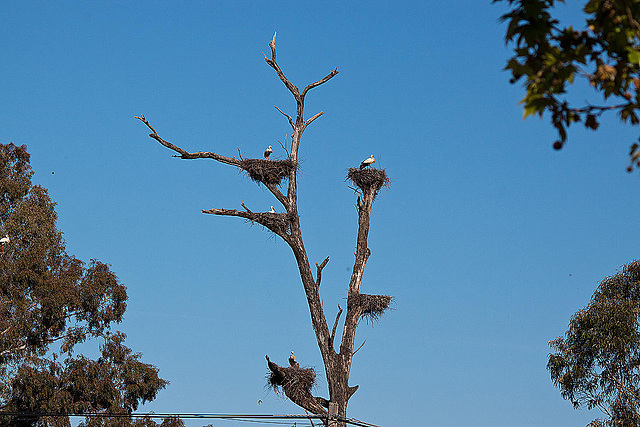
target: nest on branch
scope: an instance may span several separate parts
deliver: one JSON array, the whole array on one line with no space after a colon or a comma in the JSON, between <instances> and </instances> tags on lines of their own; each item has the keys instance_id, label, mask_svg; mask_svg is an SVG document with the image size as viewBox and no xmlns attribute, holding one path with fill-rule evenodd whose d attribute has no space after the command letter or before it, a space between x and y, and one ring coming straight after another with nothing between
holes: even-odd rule
<instances>
[{"instance_id":1,"label":"nest on branch","mask_svg":"<svg viewBox=\"0 0 640 427\"><path fill-rule=\"evenodd\" d=\"M311 392L316 384L316 373L314 369L310 367L302 368L298 366L282 367L273 362L266 356L270 372L266 375L268 387L272 389L277 393L281 391L293 402L306 409L316 414L325 412L322 407L328 404L325 399L312 396Z\"/></svg>"},{"instance_id":2,"label":"nest on branch","mask_svg":"<svg viewBox=\"0 0 640 427\"><path fill-rule=\"evenodd\" d=\"M389 307L394 297L387 295L380 295L358 294L349 297L349 303L359 305L361 308L361 316L372 321L378 320Z\"/></svg>"},{"instance_id":3,"label":"nest on branch","mask_svg":"<svg viewBox=\"0 0 640 427\"><path fill-rule=\"evenodd\" d=\"M249 176L253 181L265 184L274 184L279 185L284 178L287 178L292 170L297 167L296 163L290 159L282 160L250 159L244 159L240 161L240 167L247 172Z\"/></svg>"},{"instance_id":4,"label":"nest on branch","mask_svg":"<svg viewBox=\"0 0 640 427\"><path fill-rule=\"evenodd\" d=\"M369 168L365 169L349 168L347 178L349 179L362 190L363 194L367 194L371 188L373 189L375 194L384 186L389 184L390 181L384 169L379 169Z\"/></svg>"},{"instance_id":5,"label":"nest on branch","mask_svg":"<svg viewBox=\"0 0 640 427\"><path fill-rule=\"evenodd\" d=\"M291 227L291 223L294 219L295 214L289 213L283 213L283 214L264 212L266 213L254 213L251 221L254 221L262 225L275 233L288 233Z\"/></svg>"}]
</instances>

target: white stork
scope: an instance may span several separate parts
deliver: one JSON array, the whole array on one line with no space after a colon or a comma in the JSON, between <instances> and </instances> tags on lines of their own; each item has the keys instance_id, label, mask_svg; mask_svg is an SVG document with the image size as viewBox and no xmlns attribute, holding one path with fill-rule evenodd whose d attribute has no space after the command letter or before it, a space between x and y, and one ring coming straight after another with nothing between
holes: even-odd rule
<instances>
[{"instance_id":1,"label":"white stork","mask_svg":"<svg viewBox=\"0 0 640 427\"><path fill-rule=\"evenodd\" d=\"M4 248L5 244L9 243L10 241L10 239L8 235L4 235L6 236L2 238L0 238L0 244L2 244L2 253L4 253Z\"/></svg>"},{"instance_id":2,"label":"white stork","mask_svg":"<svg viewBox=\"0 0 640 427\"><path fill-rule=\"evenodd\" d=\"M264 158L267 159L268 159L272 152L273 152L272 148L273 147L269 145L267 149L264 152Z\"/></svg>"},{"instance_id":3,"label":"white stork","mask_svg":"<svg viewBox=\"0 0 640 427\"><path fill-rule=\"evenodd\" d=\"M373 153L370 157L362 161L360 165L360 170L362 170L366 167L370 166L371 164L375 163L375 159L373 155Z\"/></svg>"},{"instance_id":4,"label":"white stork","mask_svg":"<svg viewBox=\"0 0 640 427\"><path fill-rule=\"evenodd\" d=\"M274 207L272 206L270 206L270 210L269 213L275 214L276 212Z\"/></svg>"},{"instance_id":5,"label":"white stork","mask_svg":"<svg viewBox=\"0 0 640 427\"><path fill-rule=\"evenodd\" d=\"M294 367L299 367L299 364L296 362L293 350L290 355L288 360L291 366Z\"/></svg>"}]
</instances>

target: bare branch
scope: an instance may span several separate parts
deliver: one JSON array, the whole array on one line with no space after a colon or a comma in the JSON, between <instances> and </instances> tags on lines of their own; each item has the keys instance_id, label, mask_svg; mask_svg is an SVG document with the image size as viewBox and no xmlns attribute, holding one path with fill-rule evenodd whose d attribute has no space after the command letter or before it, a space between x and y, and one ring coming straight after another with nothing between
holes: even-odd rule
<instances>
[{"instance_id":1,"label":"bare branch","mask_svg":"<svg viewBox=\"0 0 640 427\"><path fill-rule=\"evenodd\" d=\"M303 129L305 128L315 120L319 117L325 113L322 111L321 111L306 121L304 125Z\"/></svg>"},{"instance_id":2,"label":"bare branch","mask_svg":"<svg viewBox=\"0 0 640 427\"><path fill-rule=\"evenodd\" d=\"M240 161L234 158L224 156L211 152L200 152L190 153L183 149L161 138L155 130L146 119L144 115L134 117L144 123L152 132L149 136L157 141L162 145L180 154L179 158L186 159L211 158L217 161L239 167Z\"/></svg>"},{"instance_id":3,"label":"bare branch","mask_svg":"<svg viewBox=\"0 0 640 427\"><path fill-rule=\"evenodd\" d=\"M366 338L361 345L354 351L353 350L352 356L356 354L364 345L366 342Z\"/></svg>"},{"instance_id":4,"label":"bare branch","mask_svg":"<svg viewBox=\"0 0 640 427\"><path fill-rule=\"evenodd\" d=\"M288 208L289 204L288 205L288 200L277 187L277 185L272 183L264 183L264 184L276 198L285 208L288 212Z\"/></svg>"},{"instance_id":5,"label":"bare branch","mask_svg":"<svg viewBox=\"0 0 640 427\"><path fill-rule=\"evenodd\" d=\"M288 150L287 151L286 142L286 135L285 133L284 144L279 140L278 141L281 146L286 153L287 153L287 157L290 158L290 154Z\"/></svg>"},{"instance_id":6,"label":"bare branch","mask_svg":"<svg viewBox=\"0 0 640 427\"><path fill-rule=\"evenodd\" d=\"M300 97L299 89L288 80L280 68L276 61L276 51L275 42L276 34L275 32L272 40L269 44L271 49L272 56L270 60L265 54L265 60L276 72L278 76L285 85L294 96L298 100Z\"/></svg>"},{"instance_id":7,"label":"bare branch","mask_svg":"<svg viewBox=\"0 0 640 427\"><path fill-rule=\"evenodd\" d=\"M333 326L332 331L330 338L330 344L332 348L333 346L334 340L337 327L340 317L343 311L343 309L338 304L338 309L339 309Z\"/></svg>"},{"instance_id":8,"label":"bare branch","mask_svg":"<svg viewBox=\"0 0 640 427\"><path fill-rule=\"evenodd\" d=\"M317 270L317 274L316 283L317 287L319 288L321 281L321 276L323 268L325 267L329 260L329 257L326 257L324 261L319 265L316 263Z\"/></svg>"},{"instance_id":9,"label":"bare branch","mask_svg":"<svg viewBox=\"0 0 640 427\"><path fill-rule=\"evenodd\" d=\"M253 213L252 211L245 206L244 202L242 202L241 205L248 213Z\"/></svg>"},{"instance_id":10,"label":"bare branch","mask_svg":"<svg viewBox=\"0 0 640 427\"><path fill-rule=\"evenodd\" d=\"M241 204L246 211L241 211L234 209L213 208L211 209L202 209L202 213L215 215L240 217L252 222L257 223L265 227L279 236L289 244L292 238L287 234L290 223L290 218L289 214L274 214L267 212L251 212L243 203Z\"/></svg>"},{"instance_id":11,"label":"bare branch","mask_svg":"<svg viewBox=\"0 0 640 427\"><path fill-rule=\"evenodd\" d=\"M287 114L285 113L281 110L275 105L273 106L282 114L286 117L287 117L288 120L293 129L295 130L295 125L292 118Z\"/></svg>"},{"instance_id":12,"label":"bare branch","mask_svg":"<svg viewBox=\"0 0 640 427\"><path fill-rule=\"evenodd\" d=\"M590 113L601 114L605 111L623 108L629 104L616 104L618 105L605 106L601 106L589 105L585 107L579 108L570 108L571 111L578 113L585 113L583 112Z\"/></svg>"},{"instance_id":13,"label":"bare branch","mask_svg":"<svg viewBox=\"0 0 640 427\"><path fill-rule=\"evenodd\" d=\"M347 399L348 401L357 390L358 390L359 386L360 385L355 385L357 386L349 387L348 388L348 392Z\"/></svg>"},{"instance_id":14,"label":"bare branch","mask_svg":"<svg viewBox=\"0 0 640 427\"><path fill-rule=\"evenodd\" d=\"M272 60L275 61L276 59L276 48L275 46L277 31L274 31L274 34L272 40L269 44L270 47L272 52Z\"/></svg>"},{"instance_id":15,"label":"bare branch","mask_svg":"<svg viewBox=\"0 0 640 427\"><path fill-rule=\"evenodd\" d=\"M317 81L306 86L302 93L303 98L309 90L318 86L326 82L336 75L338 74L337 68L334 68L328 75L321 79Z\"/></svg>"},{"instance_id":16,"label":"bare branch","mask_svg":"<svg viewBox=\"0 0 640 427\"><path fill-rule=\"evenodd\" d=\"M202 213L215 215L230 216L234 216L241 217L247 219L252 220L255 214L249 211L245 212L243 211L239 211L235 209L213 208L211 209L202 209Z\"/></svg>"}]
</instances>

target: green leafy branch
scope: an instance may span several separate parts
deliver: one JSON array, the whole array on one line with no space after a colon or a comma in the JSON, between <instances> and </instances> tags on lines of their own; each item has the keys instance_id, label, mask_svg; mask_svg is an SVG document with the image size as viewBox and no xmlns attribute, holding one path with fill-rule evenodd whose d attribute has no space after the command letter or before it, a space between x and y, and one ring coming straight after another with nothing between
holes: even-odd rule
<instances>
[{"instance_id":1,"label":"green leafy branch","mask_svg":"<svg viewBox=\"0 0 640 427\"><path fill-rule=\"evenodd\" d=\"M510 71L512 75L510 82L514 84L523 79L526 92L522 102L525 117L550 113L551 123L559 134L552 147L560 150L567 141L567 129L574 123L582 122L587 129L598 130L602 113L616 110L621 122L633 125L639 124L640 92L640 2L628 0L588 0L583 9L585 14L584 29L576 30L572 26L561 27L551 13L553 6L565 0L495 0L508 2L513 8L501 17L502 22L508 22L505 38L507 44L514 43L514 54L507 62L505 69ZM591 87L604 98L605 105L593 105L589 103L578 107L571 105L565 97L569 85L574 84L576 77L586 79ZM640 148L635 142L631 146L629 171L640 164Z\"/></svg>"}]
</instances>

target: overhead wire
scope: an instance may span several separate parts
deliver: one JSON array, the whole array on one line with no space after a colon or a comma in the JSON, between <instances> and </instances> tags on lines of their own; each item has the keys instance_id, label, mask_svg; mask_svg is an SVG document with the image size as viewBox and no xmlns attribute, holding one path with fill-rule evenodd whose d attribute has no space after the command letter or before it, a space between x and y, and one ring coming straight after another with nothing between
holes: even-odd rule
<instances>
[{"instance_id":1,"label":"overhead wire","mask_svg":"<svg viewBox=\"0 0 640 427\"><path fill-rule=\"evenodd\" d=\"M102 418L152 418L165 419L169 418L188 419L215 419L235 421L258 422L273 424L289 425L277 420L308 420L315 419L320 420L329 418L325 415L319 415L311 414L307 415L285 414L225 414L203 413L123 413L119 414L115 413L56 413L13 411L0 411L0 416L10 416L30 418L35 417L79 417ZM335 416L335 420L350 425L361 427L379 427L379 426L354 419Z\"/></svg>"}]
</instances>

